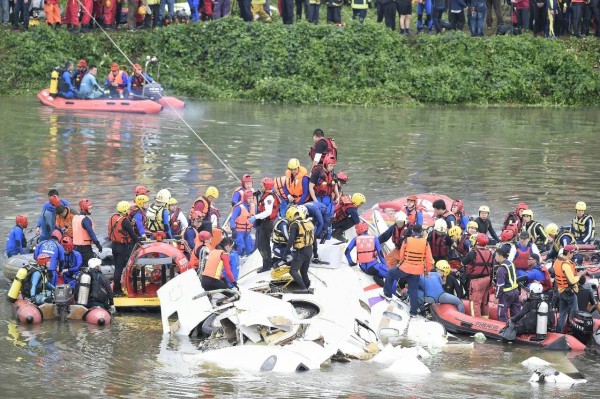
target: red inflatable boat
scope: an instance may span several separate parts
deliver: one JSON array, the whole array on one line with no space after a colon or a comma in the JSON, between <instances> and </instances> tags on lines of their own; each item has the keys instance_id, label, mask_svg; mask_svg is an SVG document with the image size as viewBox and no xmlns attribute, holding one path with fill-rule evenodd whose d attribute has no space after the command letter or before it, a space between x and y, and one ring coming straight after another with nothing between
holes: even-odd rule
<instances>
[{"instance_id":1,"label":"red inflatable boat","mask_svg":"<svg viewBox=\"0 0 600 399\"><path fill-rule=\"evenodd\" d=\"M27 300L19 299L13 305L13 309L15 313L16 317L20 324L31 324L29 325L39 324L43 321L50 320L59 320L59 316L57 310L56 305L52 303L45 303L38 306ZM67 320L81 320L90 324L102 326L108 324L112 321L110 313L106 310L100 307L93 307L88 309L84 306L76 304L71 304L68 308Z\"/></svg>"},{"instance_id":2,"label":"red inflatable boat","mask_svg":"<svg viewBox=\"0 0 600 399\"><path fill-rule=\"evenodd\" d=\"M423 223L424 227L433 226L434 222L434 217L433 202L438 199L442 199L445 201L447 209L450 210L452 205L453 199L445 195L433 193L423 193L419 194L415 194L417 197L417 202L416 206L420 209L423 215ZM402 197L394 200L382 202L376 204L369 210L367 210L360 216L368 221L372 221L372 217L371 214L372 210L378 210L381 214L384 220L389 224L393 223L395 213L401 210L406 204L406 197Z\"/></svg>"},{"instance_id":3,"label":"red inflatable boat","mask_svg":"<svg viewBox=\"0 0 600 399\"><path fill-rule=\"evenodd\" d=\"M163 109L162 105L151 100L137 100L115 99L103 99L105 98L91 100L71 99L50 96L48 89L44 89L38 93L37 97L43 104L57 109L91 111L114 112L152 114L158 113Z\"/></svg>"}]
</instances>

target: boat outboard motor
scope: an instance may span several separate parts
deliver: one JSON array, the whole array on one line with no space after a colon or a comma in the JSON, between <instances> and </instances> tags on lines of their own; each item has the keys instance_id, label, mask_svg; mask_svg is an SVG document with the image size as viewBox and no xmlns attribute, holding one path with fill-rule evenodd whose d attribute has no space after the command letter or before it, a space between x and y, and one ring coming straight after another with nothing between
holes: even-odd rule
<instances>
[{"instance_id":1,"label":"boat outboard motor","mask_svg":"<svg viewBox=\"0 0 600 399\"><path fill-rule=\"evenodd\" d=\"M151 83L146 83L143 87L142 95L155 101L160 100L163 96L163 89L161 85L155 82Z\"/></svg>"},{"instance_id":2,"label":"boat outboard motor","mask_svg":"<svg viewBox=\"0 0 600 399\"><path fill-rule=\"evenodd\" d=\"M548 305L545 301L541 301L538 307L537 312L536 338L536 340L542 340L546 339L547 335L548 317Z\"/></svg>"},{"instance_id":3,"label":"boat outboard motor","mask_svg":"<svg viewBox=\"0 0 600 399\"><path fill-rule=\"evenodd\" d=\"M73 294L71 286L67 284L61 284L56 286L54 293L54 301L59 318L60 321L62 322L66 321L69 306L73 300Z\"/></svg>"},{"instance_id":4,"label":"boat outboard motor","mask_svg":"<svg viewBox=\"0 0 600 399\"><path fill-rule=\"evenodd\" d=\"M90 274L86 273L82 273L79 278L79 285L78 292L77 303L81 305L87 305L88 301L90 288L91 284L91 278Z\"/></svg>"},{"instance_id":5,"label":"boat outboard motor","mask_svg":"<svg viewBox=\"0 0 600 399\"><path fill-rule=\"evenodd\" d=\"M588 312L578 311L572 315L569 319L569 325L571 329L571 334L581 342L586 345L588 344L590 338L594 331L593 332L594 323L592 315Z\"/></svg>"}]
</instances>

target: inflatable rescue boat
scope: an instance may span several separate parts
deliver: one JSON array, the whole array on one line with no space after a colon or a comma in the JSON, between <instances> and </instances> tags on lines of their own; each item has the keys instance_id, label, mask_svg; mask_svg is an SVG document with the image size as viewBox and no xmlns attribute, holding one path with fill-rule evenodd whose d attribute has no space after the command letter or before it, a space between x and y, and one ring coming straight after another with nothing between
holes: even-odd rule
<instances>
[{"instance_id":1,"label":"inflatable rescue boat","mask_svg":"<svg viewBox=\"0 0 600 399\"><path fill-rule=\"evenodd\" d=\"M109 112L137 113L144 114L154 114L158 113L163 109L163 105L149 99L140 100L118 99L112 99L102 98L90 100L78 99L69 99L51 96L48 89L43 89L36 95L42 104L58 109Z\"/></svg>"}]
</instances>

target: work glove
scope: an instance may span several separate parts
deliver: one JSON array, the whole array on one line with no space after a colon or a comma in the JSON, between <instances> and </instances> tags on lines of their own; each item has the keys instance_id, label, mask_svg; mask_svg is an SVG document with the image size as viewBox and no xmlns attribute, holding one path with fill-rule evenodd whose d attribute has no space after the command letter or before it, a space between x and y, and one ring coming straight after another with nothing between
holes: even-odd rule
<instances>
[{"instance_id":1,"label":"work glove","mask_svg":"<svg viewBox=\"0 0 600 399\"><path fill-rule=\"evenodd\" d=\"M94 243L97 248L99 252L102 252L103 248L101 244L97 241L95 242Z\"/></svg>"}]
</instances>

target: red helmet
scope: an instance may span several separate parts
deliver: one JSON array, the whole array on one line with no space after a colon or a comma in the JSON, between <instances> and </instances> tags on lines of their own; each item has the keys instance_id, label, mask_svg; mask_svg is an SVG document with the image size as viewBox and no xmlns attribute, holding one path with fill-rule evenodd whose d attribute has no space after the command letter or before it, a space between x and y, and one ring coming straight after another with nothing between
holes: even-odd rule
<instances>
[{"instance_id":1,"label":"red helmet","mask_svg":"<svg viewBox=\"0 0 600 399\"><path fill-rule=\"evenodd\" d=\"M273 179L269 177L264 177L261 181L265 189L265 190L269 191L273 189L275 183Z\"/></svg>"},{"instance_id":2,"label":"red helmet","mask_svg":"<svg viewBox=\"0 0 600 399\"><path fill-rule=\"evenodd\" d=\"M55 207L57 207L62 204L61 203L60 199L58 195L52 195L49 199L50 204L54 206Z\"/></svg>"},{"instance_id":3,"label":"red helmet","mask_svg":"<svg viewBox=\"0 0 600 399\"><path fill-rule=\"evenodd\" d=\"M508 241L514 238L514 233L512 229L503 229L500 236L501 241Z\"/></svg>"},{"instance_id":4,"label":"red helmet","mask_svg":"<svg viewBox=\"0 0 600 399\"><path fill-rule=\"evenodd\" d=\"M199 240L205 242L211 240L212 236L212 235L210 232L206 231L202 231L198 233L198 236Z\"/></svg>"},{"instance_id":5,"label":"red helmet","mask_svg":"<svg viewBox=\"0 0 600 399\"><path fill-rule=\"evenodd\" d=\"M356 234L359 235L360 235L368 231L369 227L368 227L367 223L363 222L359 222L359 223L355 225Z\"/></svg>"},{"instance_id":6,"label":"red helmet","mask_svg":"<svg viewBox=\"0 0 600 399\"><path fill-rule=\"evenodd\" d=\"M327 153L324 158L323 162L323 166L326 167L331 164L334 165L336 164L336 160L333 154L331 153Z\"/></svg>"},{"instance_id":7,"label":"red helmet","mask_svg":"<svg viewBox=\"0 0 600 399\"><path fill-rule=\"evenodd\" d=\"M202 220L203 218L203 216L201 212L199 211L194 211L192 214L192 220L197 220L195 219Z\"/></svg>"},{"instance_id":8,"label":"red helmet","mask_svg":"<svg viewBox=\"0 0 600 399\"><path fill-rule=\"evenodd\" d=\"M25 229L28 225L28 220L26 216L21 214L20 214L16 216L16 224L21 227Z\"/></svg>"},{"instance_id":9,"label":"red helmet","mask_svg":"<svg viewBox=\"0 0 600 399\"><path fill-rule=\"evenodd\" d=\"M56 238L60 243L61 239L62 241L63 235L59 230L55 230L51 233L51 237L52 237Z\"/></svg>"},{"instance_id":10,"label":"red helmet","mask_svg":"<svg viewBox=\"0 0 600 399\"><path fill-rule=\"evenodd\" d=\"M344 172L339 172L336 174L338 181L339 181L343 183L347 183L348 179L348 177L346 173Z\"/></svg>"},{"instance_id":11,"label":"red helmet","mask_svg":"<svg viewBox=\"0 0 600 399\"><path fill-rule=\"evenodd\" d=\"M72 238L68 236L64 236L61 241L61 244L65 251L72 252L74 249L74 244Z\"/></svg>"},{"instance_id":12,"label":"red helmet","mask_svg":"<svg viewBox=\"0 0 600 399\"><path fill-rule=\"evenodd\" d=\"M241 180L242 186L243 187L245 187L245 183L249 182L253 183L253 179L250 174L246 174L244 175L243 176Z\"/></svg>"},{"instance_id":13,"label":"red helmet","mask_svg":"<svg viewBox=\"0 0 600 399\"><path fill-rule=\"evenodd\" d=\"M520 217L520 213L522 210L529 209L528 205L526 203L520 202L522 203L517 204L515 211L518 217L519 215Z\"/></svg>"},{"instance_id":14,"label":"red helmet","mask_svg":"<svg viewBox=\"0 0 600 399\"><path fill-rule=\"evenodd\" d=\"M79 206L81 210L81 211L88 212L89 212L89 208L92 206L92 202L88 199L84 198L79 201Z\"/></svg>"},{"instance_id":15,"label":"red helmet","mask_svg":"<svg viewBox=\"0 0 600 399\"><path fill-rule=\"evenodd\" d=\"M487 246L489 243L489 239L487 235L483 233L478 233L477 236L476 240L476 244L479 246Z\"/></svg>"},{"instance_id":16,"label":"red helmet","mask_svg":"<svg viewBox=\"0 0 600 399\"><path fill-rule=\"evenodd\" d=\"M147 195L151 192L146 187L142 185L139 185L135 187L135 196L142 195Z\"/></svg>"},{"instance_id":17,"label":"red helmet","mask_svg":"<svg viewBox=\"0 0 600 399\"><path fill-rule=\"evenodd\" d=\"M51 256L48 254L42 253L37 256L36 260L38 264L43 265L47 264L51 260Z\"/></svg>"},{"instance_id":18,"label":"red helmet","mask_svg":"<svg viewBox=\"0 0 600 399\"><path fill-rule=\"evenodd\" d=\"M245 201L253 197L254 196L254 192L251 190L246 190L243 195L243 200Z\"/></svg>"},{"instance_id":19,"label":"red helmet","mask_svg":"<svg viewBox=\"0 0 600 399\"><path fill-rule=\"evenodd\" d=\"M464 208L463 207L463 201L461 200L454 200L451 207L452 210L452 207L457 206L457 212L462 212Z\"/></svg>"}]
</instances>

